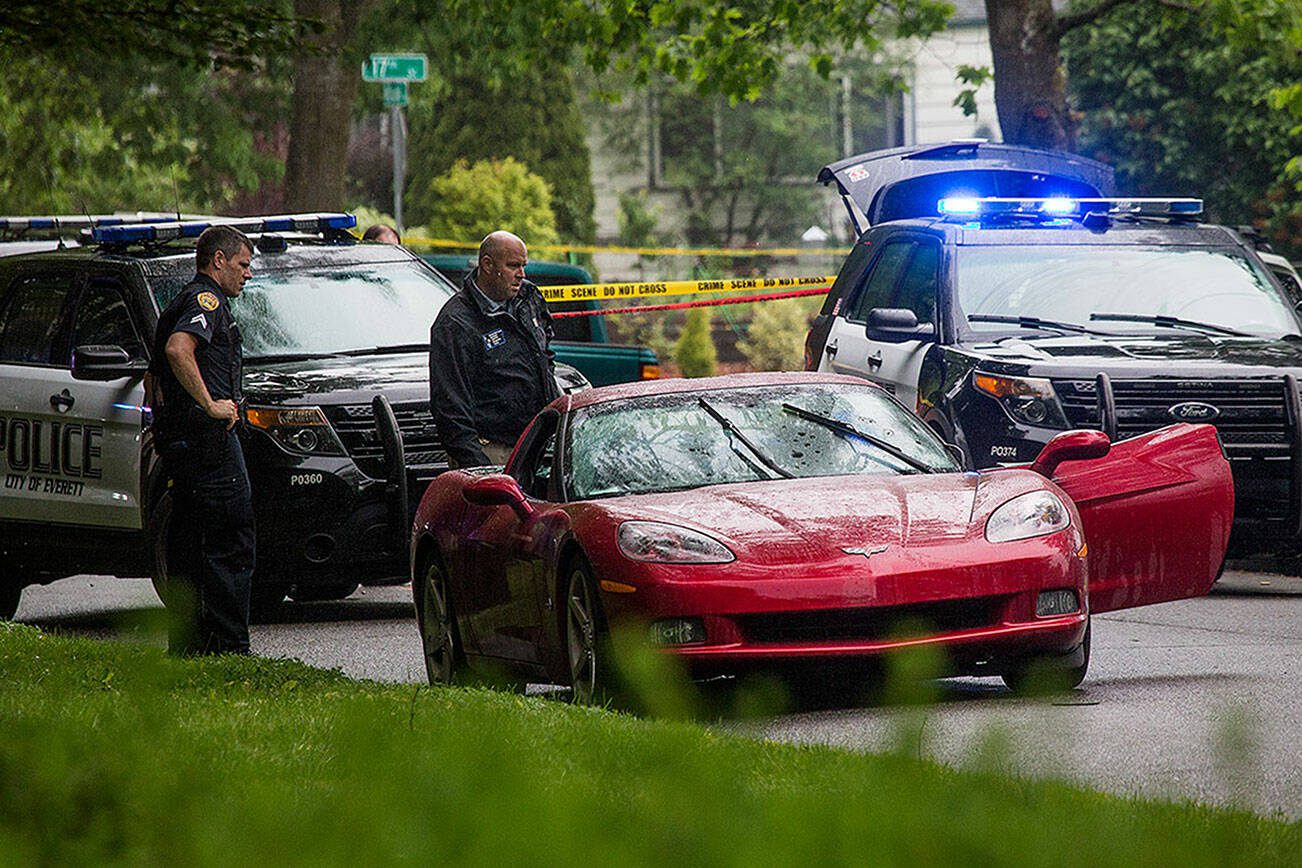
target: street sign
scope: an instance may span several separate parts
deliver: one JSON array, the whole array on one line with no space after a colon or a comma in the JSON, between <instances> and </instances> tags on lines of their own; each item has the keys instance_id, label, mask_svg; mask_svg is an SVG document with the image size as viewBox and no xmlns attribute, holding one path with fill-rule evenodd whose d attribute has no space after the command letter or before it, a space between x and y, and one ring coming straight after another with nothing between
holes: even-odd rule
<instances>
[{"instance_id":1,"label":"street sign","mask_svg":"<svg viewBox=\"0 0 1302 868\"><path fill-rule=\"evenodd\" d=\"M386 81L382 83L383 97L383 106L388 107L400 107L408 105L408 86L406 81Z\"/></svg>"},{"instance_id":2,"label":"street sign","mask_svg":"<svg viewBox=\"0 0 1302 868\"><path fill-rule=\"evenodd\" d=\"M420 53L418 54L373 54L362 65L362 76L365 81L378 82L406 82L413 81L422 82L427 80L427 55Z\"/></svg>"}]
</instances>

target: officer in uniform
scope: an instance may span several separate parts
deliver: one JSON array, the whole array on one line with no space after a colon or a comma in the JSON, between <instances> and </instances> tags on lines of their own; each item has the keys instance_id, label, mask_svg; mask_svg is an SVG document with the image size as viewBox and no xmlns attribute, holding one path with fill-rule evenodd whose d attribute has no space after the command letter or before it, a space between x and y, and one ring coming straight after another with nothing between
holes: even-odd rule
<instances>
[{"instance_id":1,"label":"officer in uniform","mask_svg":"<svg viewBox=\"0 0 1302 868\"><path fill-rule=\"evenodd\" d=\"M236 429L240 414L242 360L240 331L231 314L229 299L239 296L251 274L252 246L247 236L232 227L217 225L204 230L196 244L197 275L169 304L158 321L150 372L154 404L153 438L171 487L173 508L170 551L189 553L190 559L168 581L180 579L173 615L168 650L175 655L249 653L249 597L256 552L250 485Z\"/></svg>"},{"instance_id":2,"label":"officer in uniform","mask_svg":"<svg viewBox=\"0 0 1302 868\"><path fill-rule=\"evenodd\" d=\"M477 266L465 277L460 291L442 307L431 329L430 368L431 411L453 467L505 464L516 441L536 413L560 394L554 377L554 356L549 346L553 333L549 311L537 286L523 278L528 255L523 241L511 233L499 230L482 239Z\"/></svg>"}]
</instances>

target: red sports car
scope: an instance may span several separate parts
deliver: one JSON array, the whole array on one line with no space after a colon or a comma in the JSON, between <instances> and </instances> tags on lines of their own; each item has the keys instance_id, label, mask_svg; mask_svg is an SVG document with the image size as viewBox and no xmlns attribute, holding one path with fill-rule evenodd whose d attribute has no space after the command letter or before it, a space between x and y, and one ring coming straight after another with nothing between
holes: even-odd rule
<instances>
[{"instance_id":1,"label":"red sports car","mask_svg":"<svg viewBox=\"0 0 1302 868\"><path fill-rule=\"evenodd\" d=\"M693 673L708 674L761 666L783 669L859 662L911 643L943 645L956 673L998 674L1017 687L1032 663L1054 665L1074 685L1084 678L1089 658L1089 614L1207 593L1221 569L1233 515L1232 475L1212 426L1180 424L1111 445L1100 431L1071 431L1058 436L1031 465L965 473L948 445L883 389L854 377L804 373L655 381L607 387L561 397L536 416L505 467L450 471L430 483L414 521L411 558L415 605L430 682L448 682L463 665L573 686L576 700L589 700L601 691L612 671L607 638L612 625L632 625L655 647L680 658Z\"/></svg>"}]
</instances>

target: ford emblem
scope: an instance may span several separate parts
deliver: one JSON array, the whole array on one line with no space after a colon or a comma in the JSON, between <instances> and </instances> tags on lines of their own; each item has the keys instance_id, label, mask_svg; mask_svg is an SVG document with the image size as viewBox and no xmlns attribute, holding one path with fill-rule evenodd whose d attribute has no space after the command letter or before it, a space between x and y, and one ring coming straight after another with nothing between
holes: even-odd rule
<instances>
[{"instance_id":1,"label":"ford emblem","mask_svg":"<svg viewBox=\"0 0 1302 868\"><path fill-rule=\"evenodd\" d=\"M1219 409L1212 405L1200 402L1184 402L1170 407L1167 411L1171 417L1179 421L1192 422L1209 422L1217 418L1220 414Z\"/></svg>"}]
</instances>

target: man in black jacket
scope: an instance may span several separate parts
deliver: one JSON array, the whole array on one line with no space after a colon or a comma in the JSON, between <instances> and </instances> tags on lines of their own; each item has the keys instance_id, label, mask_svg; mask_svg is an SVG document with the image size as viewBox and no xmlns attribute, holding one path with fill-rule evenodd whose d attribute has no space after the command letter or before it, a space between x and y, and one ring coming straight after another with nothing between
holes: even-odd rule
<instances>
[{"instance_id":1,"label":"man in black jacket","mask_svg":"<svg viewBox=\"0 0 1302 868\"><path fill-rule=\"evenodd\" d=\"M431 411L453 467L504 464L521 433L535 414L559 394L554 375L554 356L549 347L553 332L549 313L539 289L524 277L528 251L521 239L509 232L499 230L485 237L480 246L478 264L465 278L460 291L442 307L431 329L430 368Z\"/></svg>"}]
</instances>

